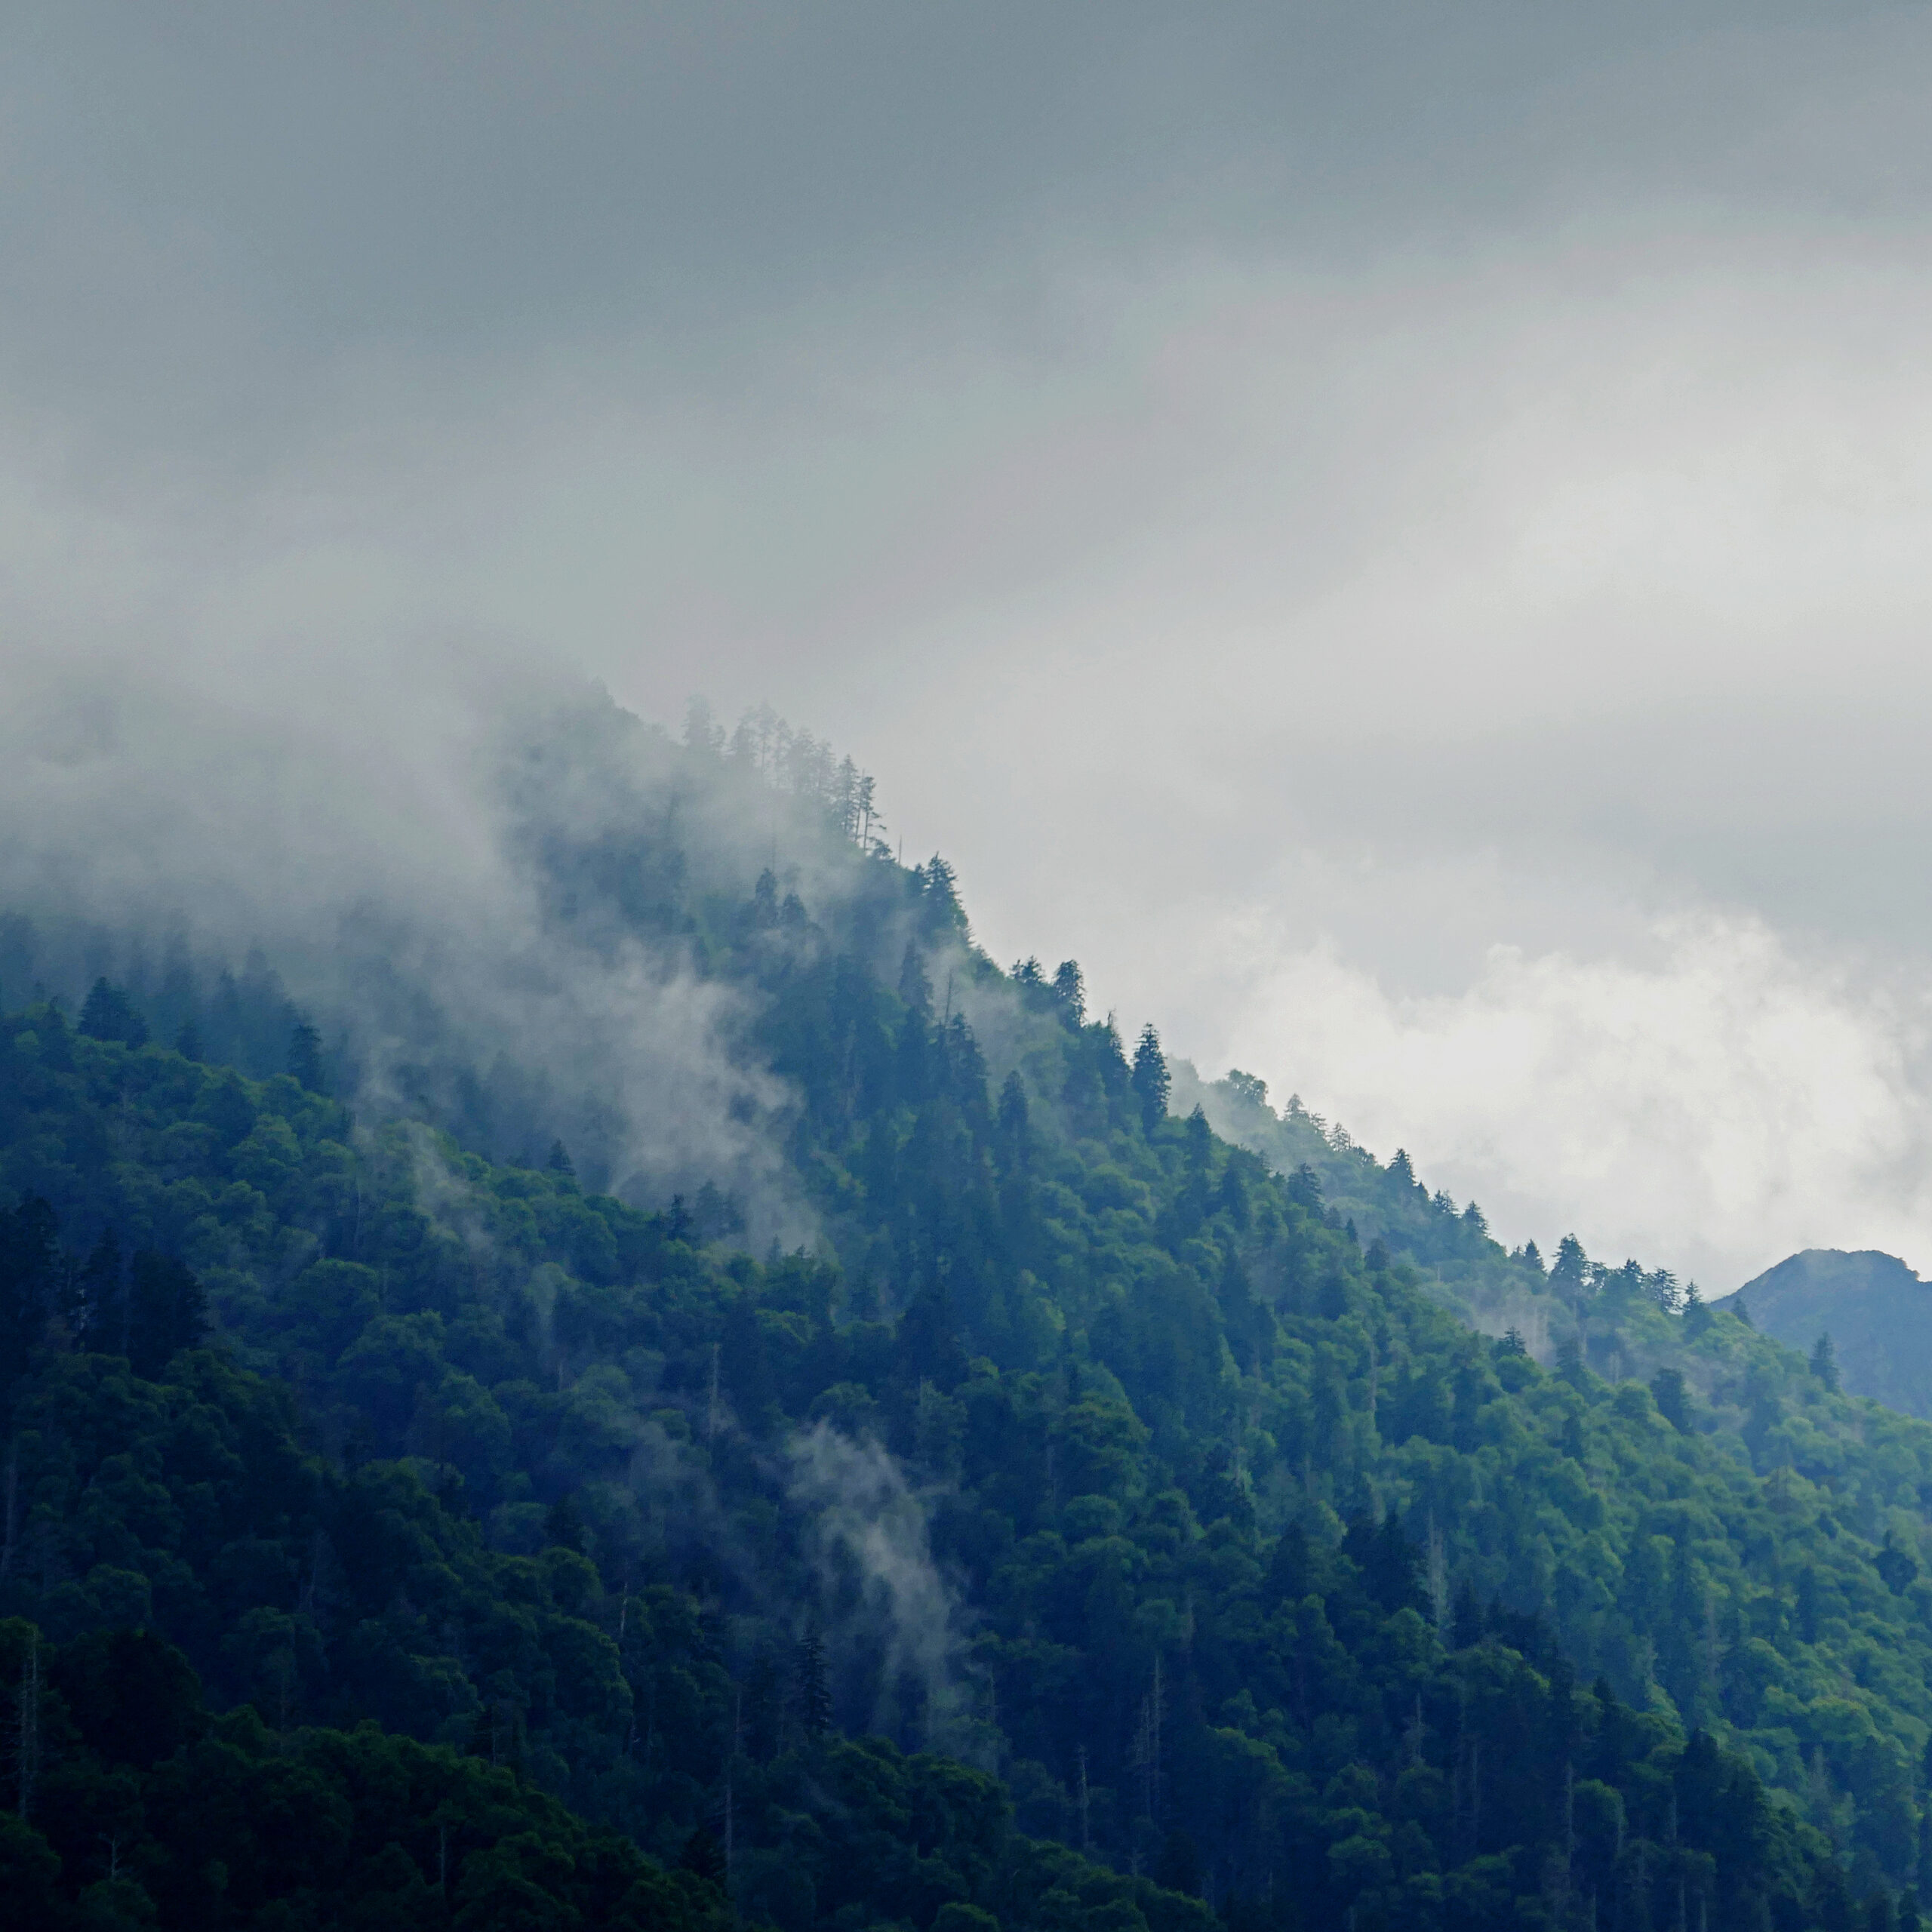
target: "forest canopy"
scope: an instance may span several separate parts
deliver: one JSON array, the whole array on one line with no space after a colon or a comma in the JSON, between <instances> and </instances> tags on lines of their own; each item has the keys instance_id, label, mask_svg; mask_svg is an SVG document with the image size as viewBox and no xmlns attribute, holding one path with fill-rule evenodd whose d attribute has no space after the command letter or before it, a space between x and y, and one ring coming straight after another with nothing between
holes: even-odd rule
<instances>
[{"instance_id":1,"label":"forest canopy","mask_svg":"<svg viewBox=\"0 0 1932 1932\"><path fill-rule=\"evenodd\" d=\"M266 960L236 976L95 961L49 988L68 941L14 916L0 951L0 1417L5 1457L0 1669L10 1690L5 1879L27 1924L769 1924L787 1932L1061 1928L1616 1927L1621 1932L1898 1932L1932 1875L1932 1427L1866 1403L1660 1269L1501 1247L1481 1220L1238 1073L1211 1085L1088 1007L1078 964L998 966L977 946L952 868L889 855L869 780L771 721L727 736L706 715L612 777L596 761L633 742L599 714L571 734L580 811L531 777L521 850L574 973L638 946L705 991L727 1104L715 1169L627 1168L626 1121L571 1139L570 1103L476 1058L463 1029L417 1035L411 1078L372 1084L376 1031L294 1001ZM791 860L718 829L771 822L783 811Z\"/></svg>"}]
</instances>

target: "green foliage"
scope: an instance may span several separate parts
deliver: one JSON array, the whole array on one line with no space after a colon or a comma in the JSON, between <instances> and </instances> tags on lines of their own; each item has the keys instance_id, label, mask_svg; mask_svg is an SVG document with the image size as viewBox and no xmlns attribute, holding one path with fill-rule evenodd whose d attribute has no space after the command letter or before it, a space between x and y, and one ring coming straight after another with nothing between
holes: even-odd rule
<instances>
[{"instance_id":1,"label":"green foliage","mask_svg":"<svg viewBox=\"0 0 1932 1932\"><path fill-rule=\"evenodd\" d=\"M314 1820L357 1815L343 1754L359 1739L437 1814L449 1778L536 1809L448 1866L414 1825L331 1838L345 1879L469 1924L620 1921L595 1832L617 1831L660 1914L715 1910L704 1874L721 1870L738 1912L792 1932L1060 1927L1834 1927L1918 1876L1932 1705L1932 1429L1857 1401L1661 1272L1502 1251L1481 1220L1241 1076L1198 1094L1143 1032L1131 1063L1110 1020L1088 1021L1078 966L1001 974L973 948L950 869L849 854L848 890L812 910L775 875L733 897L671 852L641 849L622 871L635 930L685 932L749 1014L740 1048L792 1093L785 1149L814 1247L734 1253L737 1208L715 1188L657 1213L598 1192L558 1143L542 1168L494 1161L420 1120L356 1121L312 1078L269 1077L69 1027L50 1004L0 1020L0 1284L8 1495L0 1602L51 1647L45 1779L67 1753L192 1838L189 1798L246 1808L312 1773ZM23 1896L138 1918L137 1902L52 1830L0 1842ZM152 1761L120 1761L79 1687L121 1673L150 1703ZM175 1872L182 1914L210 1916L208 1860L267 1909L248 1853L211 1850ZM155 1645L179 1650L214 1712L184 1697Z\"/></svg>"},{"instance_id":2,"label":"green foliage","mask_svg":"<svg viewBox=\"0 0 1932 1932\"><path fill-rule=\"evenodd\" d=\"M1790 1347L1810 1350L1827 1331L1831 1345L1827 1373L1840 1377L1845 1389L1910 1414L1932 1417L1932 1294L1913 1270L1897 1258L1877 1252L1808 1250L1786 1258L1717 1306L1736 1311L1749 1299L1754 1325Z\"/></svg>"},{"instance_id":3,"label":"green foliage","mask_svg":"<svg viewBox=\"0 0 1932 1932\"><path fill-rule=\"evenodd\" d=\"M1838 1393L1841 1383L1832 1340L1829 1333L1822 1333L1817 1337L1810 1358L1810 1373L1831 1392Z\"/></svg>"},{"instance_id":4,"label":"green foliage","mask_svg":"<svg viewBox=\"0 0 1932 1932\"><path fill-rule=\"evenodd\" d=\"M57 1654L50 1683L17 1699L16 1730L34 1739L42 1774L23 1785L20 1752L9 1766L11 1804L0 1832L0 1877L10 1928L44 1932L119 1925L454 1928L531 1925L723 1932L729 1921L722 1890L683 1872L665 1872L616 1835L590 1829L509 1770L362 1725L352 1730L270 1731L251 1706L211 1718L185 1657L146 1632L122 1632L76 1640ZM38 1654L39 1632L19 1620L0 1625L0 1665L17 1684L23 1661Z\"/></svg>"}]
</instances>

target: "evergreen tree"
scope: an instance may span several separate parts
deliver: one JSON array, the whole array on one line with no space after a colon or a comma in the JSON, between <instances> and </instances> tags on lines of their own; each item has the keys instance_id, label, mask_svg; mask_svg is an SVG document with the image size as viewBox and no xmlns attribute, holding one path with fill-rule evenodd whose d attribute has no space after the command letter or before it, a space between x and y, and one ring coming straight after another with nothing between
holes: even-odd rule
<instances>
[{"instance_id":1,"label":"evergreen tree","mask_svg":"<svg viewBox=\"0 0 1932 1932\"><path fill-rule=\"evenodd\" d=\"M135 1050L146 1044L149 1035L146 1023L134 1008L125 992L103 977L97 978L85 1001L78 1024L78 1031L94 1038L118 1042Z\"/></svg>"},{"instance_id":2,"label":"evergreen tree","mask_svg":"<svg viewBox=\"0 0 1932 1932\"><path fill-rule=\"evenodd\" d=\"M325 1092L320 1032L306 1018L298 1018L291 1030L288 1049L287 1071L304 1089L318 1094Z\"/></svg>"},{"instance_id":3,"label":"evergreen tree","mask_svg":"<svg viewBox=\"0 0 1932 1932\"><path fill-rule=\"evenodd\" d=\"M800 1729L808 1740L821 1738L831 1726L832 1711L824 1644L815 1620L798 1644L793 1672L793 1706Z\"/></svg>"},{"instance_id":4,"label":"evergreen tree","mask_svg":"<svg viewBox=\"0 0 1932 1932\"><path fill-rule=\"evenodd\" d=\"M910 1012L922 1019L930 1019L932 1008L932 989L918 945L909 940L903 952L897 986L898 995Z\"/></svg>"},{"instance_id":5,"label":"evergreen tree","mask_svg":"<svg viewBox=\"0 0 1932 1932\"><path fill-rule=\"evenodd\" d=\"M128 1313L123 1256L115 1228L106 1226L82 1266L73 1274L68 1324L76 1346L88 1352L124 1355L127 1352Z\"/></svg>"},{"instance_id":6,"label":"evergreen tree","mask_svg":"<svg viewBox=\"0 0 1932 1932\"><path fill-rule=\"evenodd\" d=\"M31 1195L11 1213L0 1216L0 1401L17 1378L25 1373L34 1349L39 1344L54 1308L57 1257L54 1239L57 1222L52 1208L43 1198Z\"/></svg>"},{"instance_id":7,"label":"evergreen tree","mask_svg":"<svg viewBox=\"0 0 1932 1932\"><path fill-rule=\"evenodd\" d=\"M1582 1388L1588 1375L1580 1341L1575 1335L1565 1335L1558 1340L1555 1367L1558 1375L1574 1386Z\"/></svg>"},{"instance_id":8,"label":"evergreen tree","mask_svg":"<svg viewBox=\"0 0 1932 1932\"><path fill-rule=\"evenodd\" d=\"M583 1517L574 1497L566 1493L552 1505L545 1518L544 1538L546 1546L561 1548L583 1554L585 1545L586 1531Z\"/></svg>"},{"instance_id":9,"label":"evergreen tree","mask_svg":"<svg viewBox=\"0 0 1932 1932\"><path fill-rule=\"evenodd\" d=\"M1659 1370L1651 1382L1651 1391L1660 1413L1681 1434L1689 1434L1690 1427L1686 1383L1682 1371L1672 1365Z\"/></svg>"},{"instance_id":10,"label":"evergreen tree","mask_svg":"<svg viewBox=\"0 0 1932 1932\"><path fill-rule=\"evenodd\" d=\"M1298 1208L1311 1217L1320 1217L1324 1211L1321 1181L1312 1167L1303 1161L1288 1179L1287 1192L1289 1199ZM1189 1123L1190 1152L1193 1151L1192 1115Z\"/></svg>"},{"instance_id":11,"label":"evergreen tree","mask_svg":"<svg viewBox=\"0 0 1932 1932\"><path fill-rule=\"evenodd\" d=\"M1051 986L1069 1023L1076 1027L1084 1023L1085 1014L1084 977L1077 962L1071 959L1063 961L1056 971Z\"/></svg>"},{"instance_id":12,"label":"evergreen tree","mask_svg":"<svg viewBox=\"0 0 1932 1932\"><path fill-rule=\"evenodd\" d=\"M709 1884L722 1887L728 1877L724 1847L715 1833L703 1824L698 1825L688 1835L678 1858L679 1868Z\"/></svg>"},{"instance_id":13,"label":"evergreen tree","mask_svg":"<svg viewBox=\"0 0 1932 1932\"><path fill-rule=\"evenodd\" d=\"M1201 1857L1195 1841L1186 1830L1177 1829L1166 1834L1155 1867L1154 1878L1155 1884L1183 1894L1198 1894L1201 1885Z\"/></svg>"},{"instance_id":14,"label":"evergreen tree","mask_svg":"<svg viewBox=\"0 0 1932 1932\"><path fill-rule=\"evenodd\" d=\"M957 932L963 936L967 930L967 918L958 893L956 875L950 864L936 854L921 867L915 868L913 876L921 886L921 923L924 930L934 938Z\"/></svg>"},{"instance_id":15,"label":"evergreen tree","mask_svg":"<svg viewBox=\"0 0 1932 1932\"><path fill-rule=\"evenodd\" d=\"M1029 1125L1029 1107L1024 1083L1017 1071L1009 1074L1001 1086L998 1105L998 1120L1001 1132L1016 1152L1023 1152Z\"/></svg>"},{"instance_id":16,"label":"evergreen tree","mask_svg":"<svg viewBox=\"0 0 1932 1932\"><path fill-rule=\"evenodd\" d=\"M1838 1350L1833 1348L1829 1333L1825 1333L1812 1346L1812 1373L1835 1395L1838 1395Z\"/></svg>"},{"instance_id":17,"label":"evergreen tree","mask_svg":"<svg viewBox=\"0 0 1932 1932\"><path fill-rule=\"evenodd\" d=\"M1574 1234L1564 1236L1559 1244L1556 1259L1550 1270L1549 1278L1551 1290L1574 1305L1580 1301L1585 1292L1588 1278L1588 1260L1583 1248Z\"/></svg>"},{"instance_id":18,"label":"evergreen tree","mask_svg":"<svg viewBox=\"0 0 1932 1932\"><path fill-rule=\"evenodd\" d=\"M1916 1558L1900 1543L1895 1531L1887 1530L1880 1552L1874 1562L1882 1580L1894 1595L1902 1595L1920 1574L1920 1566Z\"/></svg>"},{"instance_id":19,"label":"evergreen tree","mask_svg":"<svg viewBox=\"0 0 1932 1932\"><path fill-rule=\"evenodd\" d=\"M1799 1573L1797 1590L1796 1620L1799 1636L1805 1643L1815 1644L1819 1641L1820 1610L1819 1579L1815 1568L1808 1564Z\"/></svg>"},{"instance_id":20,"label":"evergreen tree","mask_svg":"<svg viewBox=\"0 0 1932 1932\"><path fill-rule=\"evenodd\" d=\"M1166 1115L1171 1085L1171 1077L1155 1029L1150 1021L1144 1026L1139 1038L1132 1062L1131 1085L1139 1100L1144 1130L1150 1133Z\"/></svg>"},{"instance_id":21,"label":"evergreen tree","mask_svg":"<svg viewBox=\"0 0 1932 1932\"><path fill-rule=\"evenodd\" d=\"M687 747L712 758L721 758L727 737L724 726L716 721L709 702L701 696L694 696L688 702L683 742Z\"/></svg>"},{"instance_id":22,"label":"evergreen tree","mask_svg":"<svg viewBox=\"0 0 1932 1932\"><path fill-rule=\"evenodd\" d=\"M1697 1283L1693 1280L1687 1284L1684 1293L1682 1313L1684 1334L1687 1339L1696 1339L1710 1331L1715 1318L1708 1304L1704 1302Z\"/></svg>"},{"instance_id":23,"label":"evergreen tree","mask_svg":"<svg viewBox=\"0 0 1932 1932\"><path fill-rule=\"evenodd\" d=\"M1831 1392L1835 1394L1840 1392L1840 1379L1835 1358L1835 1352L1830 1334L1827 1332L1820 1334L1810 1357L1810 1372Z\"/></svg>"},{"instance_id":24,"label":"evergreen tree","mask_svg":"<svg viewBox=\"0 0 1932 1932\"><path fill-rule=\"evenodd\" d=\"M1008 1211L1017 1217L1023 1216L1026 1193L1023 1181L1032 1164L1032 1143L1029 1103L1023 1081L1017 1072L1009 1074L1000 1088L995 1124L995 1157L1008 1183L1005 1195ZM1011 1232L1017 1235L1020 1223L1017 1218L1011 1226Z\"/></svg>"},{"instance_id":25,"label":"evergreen tree","mask_svg":"<svg viewBox=\"0 0 1932 1932\"><path fill-rule=\"evenodd\" d=\"M769 1651L761 1647L754 1657L744 1691L743 1712L745 1748L754 1762L763 1765L774 1757L780 1747L782 1721L781 1687L778 1669Z\"/></svg>"},{"instance_id":26,"label":"evergreen tree","mask_svg":"<svg viewBox=\"0 0 1932 1932\"><path fill-rule=\"evenodd\" d=\"M206 1294L195 1275L179 1259L143 1250L134 1256L128 1275L126 1352L136 1374L147 1380L155 1380L180 1351L196 1346L206 1334L208 1320Z\"/></svg>"}]
</instances>

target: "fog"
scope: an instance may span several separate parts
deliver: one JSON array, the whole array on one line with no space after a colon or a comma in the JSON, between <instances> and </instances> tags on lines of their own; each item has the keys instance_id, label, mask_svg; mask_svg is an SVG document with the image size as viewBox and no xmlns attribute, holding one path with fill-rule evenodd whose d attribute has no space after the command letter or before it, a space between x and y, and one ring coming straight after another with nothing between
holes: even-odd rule
<instances>
[{"instance_id":1,"label":"fog","mask_svg":"<svg viewBox=\"0 0 1932 1932\"><path fill-rule=\"evenodd\" d=\"M539 666L426 650L399 661L326 651L215 662L94 655L82 664L15 663L17 703L0 725L0 897L9 915L5 993L16 1001L35 988L78 1002L97 973L127 984L169 1029L185 1021L206 1039L235 974L253 1015L229 1024L228 1051L254 1034L254 1072L278 1072L297 1011L321 1029L331 1083L371 1123L423 1114L496 1157L539 1162L558 1138L588 1184L654 1208L711 1184L731 1199L753 1244L795 1245L817 1232L773 1131L793 1098L742 1040L756 1009L744 989L705 974L669 908L686 866L707 890L745 901L768 866L821 909L841 902L860 861L810 808L735 761L686 755L671 736L619 709L604 692Z\"/></svg>"},{"instance_id":2,"label":"fog","mask_svg":"<svg viewBox=\"0 0 1932 1932\"><path fill-rule=\"evenodd\" d=\"M1602 9L1232 7L1184 21L1159 9L619 8L19 8L0 31L0 645L8 866L89 897L180 904L244 944L263 881L291 909L389 895L451 935L497 900L494 830L471 809L478 723L598 681L642 716L674 724L697 691L728 713L766 700L876 771L893 838L954 860L980 936L997 956L1079 957L1093 997L1203 1066L1244 1066L1486 1209L1497 1231L1694 1272L1715 1293L1804 1244L1881 1245L1932 1269L1932 1201L1924 1198L1927 794L1918 774L1932 497L1924 99L1932 27L1904 9L1624 6Z\"/></svg>"}]
</instances>

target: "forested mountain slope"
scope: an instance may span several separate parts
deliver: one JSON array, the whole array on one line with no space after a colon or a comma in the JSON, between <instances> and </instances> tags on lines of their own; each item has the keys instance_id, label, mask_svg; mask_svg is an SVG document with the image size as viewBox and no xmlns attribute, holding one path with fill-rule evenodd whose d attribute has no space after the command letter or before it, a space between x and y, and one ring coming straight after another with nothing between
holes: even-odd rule
<instances>
[{"instance_id":1,"label":"forested mountain slope","mask_svg":"<svg viewBox=\"0 0 1932 1932\"><path fill-rule=\"evenodd\" d=\"M535 842L556 919L577 934L640 933L729 1003L746 1114L783 1154L777 1208L748 1198L755 1161L672 1201L589 1191L563 1146L510 1162L454 1051L399 1098L331 1098L328 1057L291 1013L292 1072L262 1080L157 1038L138 990L107 982L79 1024L45 999L0 1022L6 1500L0 1595L12 1651L51 1767L7 1795L63 1863L45 1887L50 1920L122 1869L180 1924L208 1906L209 1817L187 1823L91 1743L77 1713L116 1707L103 1642L137 1629L183 1654L208 1708L180 1745L342 1763L334 1734L365 1719L510 1780L693 1872L549 1897L555 1923L681 1922L723 1908L786 1927L1143 1927L1574 1924L1847 1929L1911 1913L1926 1841L1932 1428L1840 1395L1777 1345L1645 1272L1488 1253L1481 1227L1407 1189L1381 1222L1300 1161L1284 1173L1170 1105L1159 1046L1085 1016L1076 969L1000 971L975 949L946 868L901 869L814 794L820 845L793 879L692 859L669 809ZM403 1797L387 1889L493 1923ZM1414 1226L1444 1217L1519 1331L1493 1339L1460 1320ZM654 785L755 787L706 734L652 752ZM49 1798L61 1721L71 1781L128 1798L122 1835ZM315 1923L352 1922L355 1899L272 1874L248 1881ZM462 1852L541 1890L542 1857L507 1829ZM737 1229L762 1215L807 1230L745 1253Z\"/></svg>"},{"instance_id":2,"label":"forested mountain slope","mask_svg":"<svg viewBox=\"0 0 1932 1932\"><path fill-rule=\"evenodd\" d=\"M1932 1289L1898 1258L1878 1252L1809 1250L1791 1257L1751 1281L1717 1306L1743 1306L1755 1325L1794 1348L1811 1351L1825 1338L1844 1387L1911 1414L1932 1416Z\"/></svg>"}]
</instances>

